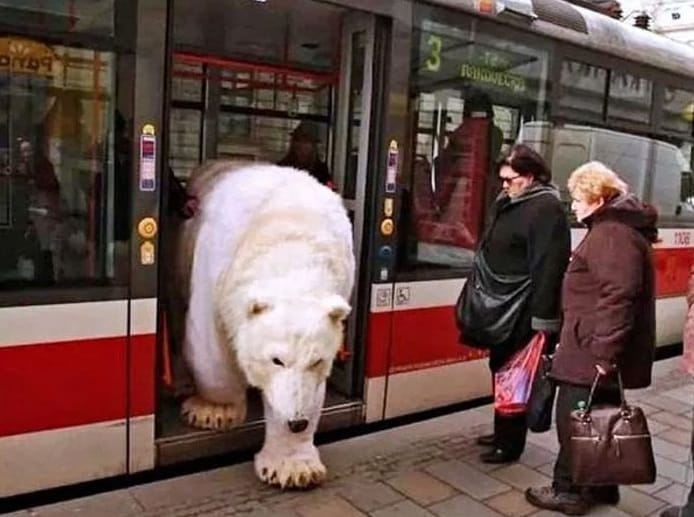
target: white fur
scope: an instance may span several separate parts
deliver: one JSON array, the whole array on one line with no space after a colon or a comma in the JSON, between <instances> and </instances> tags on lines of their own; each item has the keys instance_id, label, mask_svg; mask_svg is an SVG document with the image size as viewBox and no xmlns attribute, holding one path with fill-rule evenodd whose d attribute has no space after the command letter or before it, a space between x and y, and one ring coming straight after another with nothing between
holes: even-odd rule
<instances>
[{"instance_id":1,"label":"white fur","mask_svg":"<svg viewBox=\"0 0 694 517\"><path fill-rule=\"evenodd\" d=\"M354 281L354 264L351 227L340 197L302 171L266 164L235 167L230 163L228 170L223 170L200 200L190 279L188 309L184 342L184 356L193 376L199 399L212 404L205 407L206 416L216 404L239 407L238 414L245 414L245 387L248 383L262 390L266 416L266 443L256 460L256 469L262 480L283 486L307 486L321 481L326 472L312 443L325 393L325 382L342 339L342 323L350 311L348 303ZM288 421L309 420L308 429L299 433L289 432ZM199 401L189 403L187 411L195 411Z\"/></svg>"}]
</instances>

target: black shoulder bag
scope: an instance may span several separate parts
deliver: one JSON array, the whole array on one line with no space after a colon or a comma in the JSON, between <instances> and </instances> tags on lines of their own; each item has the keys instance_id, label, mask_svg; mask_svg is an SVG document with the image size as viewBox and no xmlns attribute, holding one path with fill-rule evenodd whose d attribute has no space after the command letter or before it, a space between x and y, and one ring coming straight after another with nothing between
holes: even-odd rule
<instances>
[{"instance_id":1,"label":"black shoulder bag","mask_svg":"<svg viewBox=\"0 0 694 517\"><path fill-rule=\"evenodd\" d=\"M502 275L494 273L486 262L481 245L474 258L472 273L462 290L456 305L456 320L463 344L479 348L488 349L505 342L512 336L517 327L531 292L531 282L530 275Z\"/></svg>"}]
</instances>

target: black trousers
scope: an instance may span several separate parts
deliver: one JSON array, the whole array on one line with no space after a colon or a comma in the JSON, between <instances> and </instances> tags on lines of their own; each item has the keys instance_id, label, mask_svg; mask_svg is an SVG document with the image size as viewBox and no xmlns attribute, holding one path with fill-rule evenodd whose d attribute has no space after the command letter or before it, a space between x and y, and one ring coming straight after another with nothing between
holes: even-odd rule
<instances>
[{"instance_id":1,"label":"black trousers","mask_svg":"<svg viewBox=\"0 0 694 517\"><path fill-rule=\"evenodd\" d=\"M577 408L579 401L589 401L590 387L559 383L556 404L556 421L557 433L560 447L554 470L554 477L553 484L555 489L560 492L568 492L579 493L582 488L573 484L571 474L571 465L569 449L570 445L570 413ZM613 389L597 389L595 396L594 403L613 404L619 404L620 400L619 390Z\"/></svg>"},{"instance_id":2,"label":"black trousers","mask_svg":"<svg viewBox=\"0 0 694 517\"><path fill-rule=\"evenodd\" d=\"M526 414L509 417L495 412L494 417L494 427L495 443L496 447L502 449L511 455L520 456L524 450L526 442L527 430ZM523 347L518 343L527 343L529 338L507 343L490 350L489 365L492 376L492 390L494 390L494 375L510 358L516 351Z\"/></svg>"}]
</instances>

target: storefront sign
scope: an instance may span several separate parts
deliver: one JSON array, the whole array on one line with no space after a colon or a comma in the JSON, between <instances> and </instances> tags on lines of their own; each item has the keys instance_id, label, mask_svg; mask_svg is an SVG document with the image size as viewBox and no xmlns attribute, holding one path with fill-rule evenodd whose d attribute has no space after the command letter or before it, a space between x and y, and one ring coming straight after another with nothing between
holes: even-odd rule
<instances>
[{"instance_id":1,"label":"storefront sign","mask_svg":"<svg viewBox=\"0 0 694 517\"><path fill-rule=\"evenodd\" d=\"M57 74L59 65L61 61L54 51L48 46L42 43L24 38L6 37L0 38L0 71L8 71L13 74L25 74L51 77Z\"/></svg>"},{"instance_id":2,"label":"storefront sign","mask_svg":"<svg viewBox=\"0 0 694 517\"><path fill-rule=\"evenodd\" d=\"M146 191L153 192L156 188L156 138L154 126L150 124L146 124L143 128L140 138L140 155L139 178L139 187L140 191Z\"/></svg>"}]
</instances>

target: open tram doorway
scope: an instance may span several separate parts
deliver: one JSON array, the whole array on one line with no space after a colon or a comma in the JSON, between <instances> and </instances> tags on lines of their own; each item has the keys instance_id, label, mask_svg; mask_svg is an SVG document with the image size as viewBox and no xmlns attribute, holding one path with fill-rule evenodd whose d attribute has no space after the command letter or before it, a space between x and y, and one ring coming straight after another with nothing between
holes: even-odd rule
<instances>
[{"instance_id":1,"label":"open tram doorway","mask_svg":"<svg viewBox=\"0 0 694 517\"><path fill-rule=\"evenodd\" d=\"M168 151L168 174L184 185L193 168L209 159L236 159L275 163L294 163L297 141L310 142L318 158L309 172L341 193L353 223L354 245L358 265L364 240L364 209L371 124L370 113L374 60L375 16L312 0L275 0L269 2L210 0L176 0L174 4ZM157 445L160 465L255 446L262 441L262 405L259 395L250 390L247 422L227 434L190 428L179 416L181 399L161 381L157 420ZM363 300L358 299L355 285L344 350L333 366L319 431L361 423L364 408L360 397L363 383L357 364L362 340L357 331L357 315L366 308ZM175 225L179 215L172 205L162 216L165 229ZM172 364L176 365L177 344L173 343ZM162 297L167 297L167 287L162 285ZM182 322L171 322L172 328Z\"/></svg>"}]
</instances>

